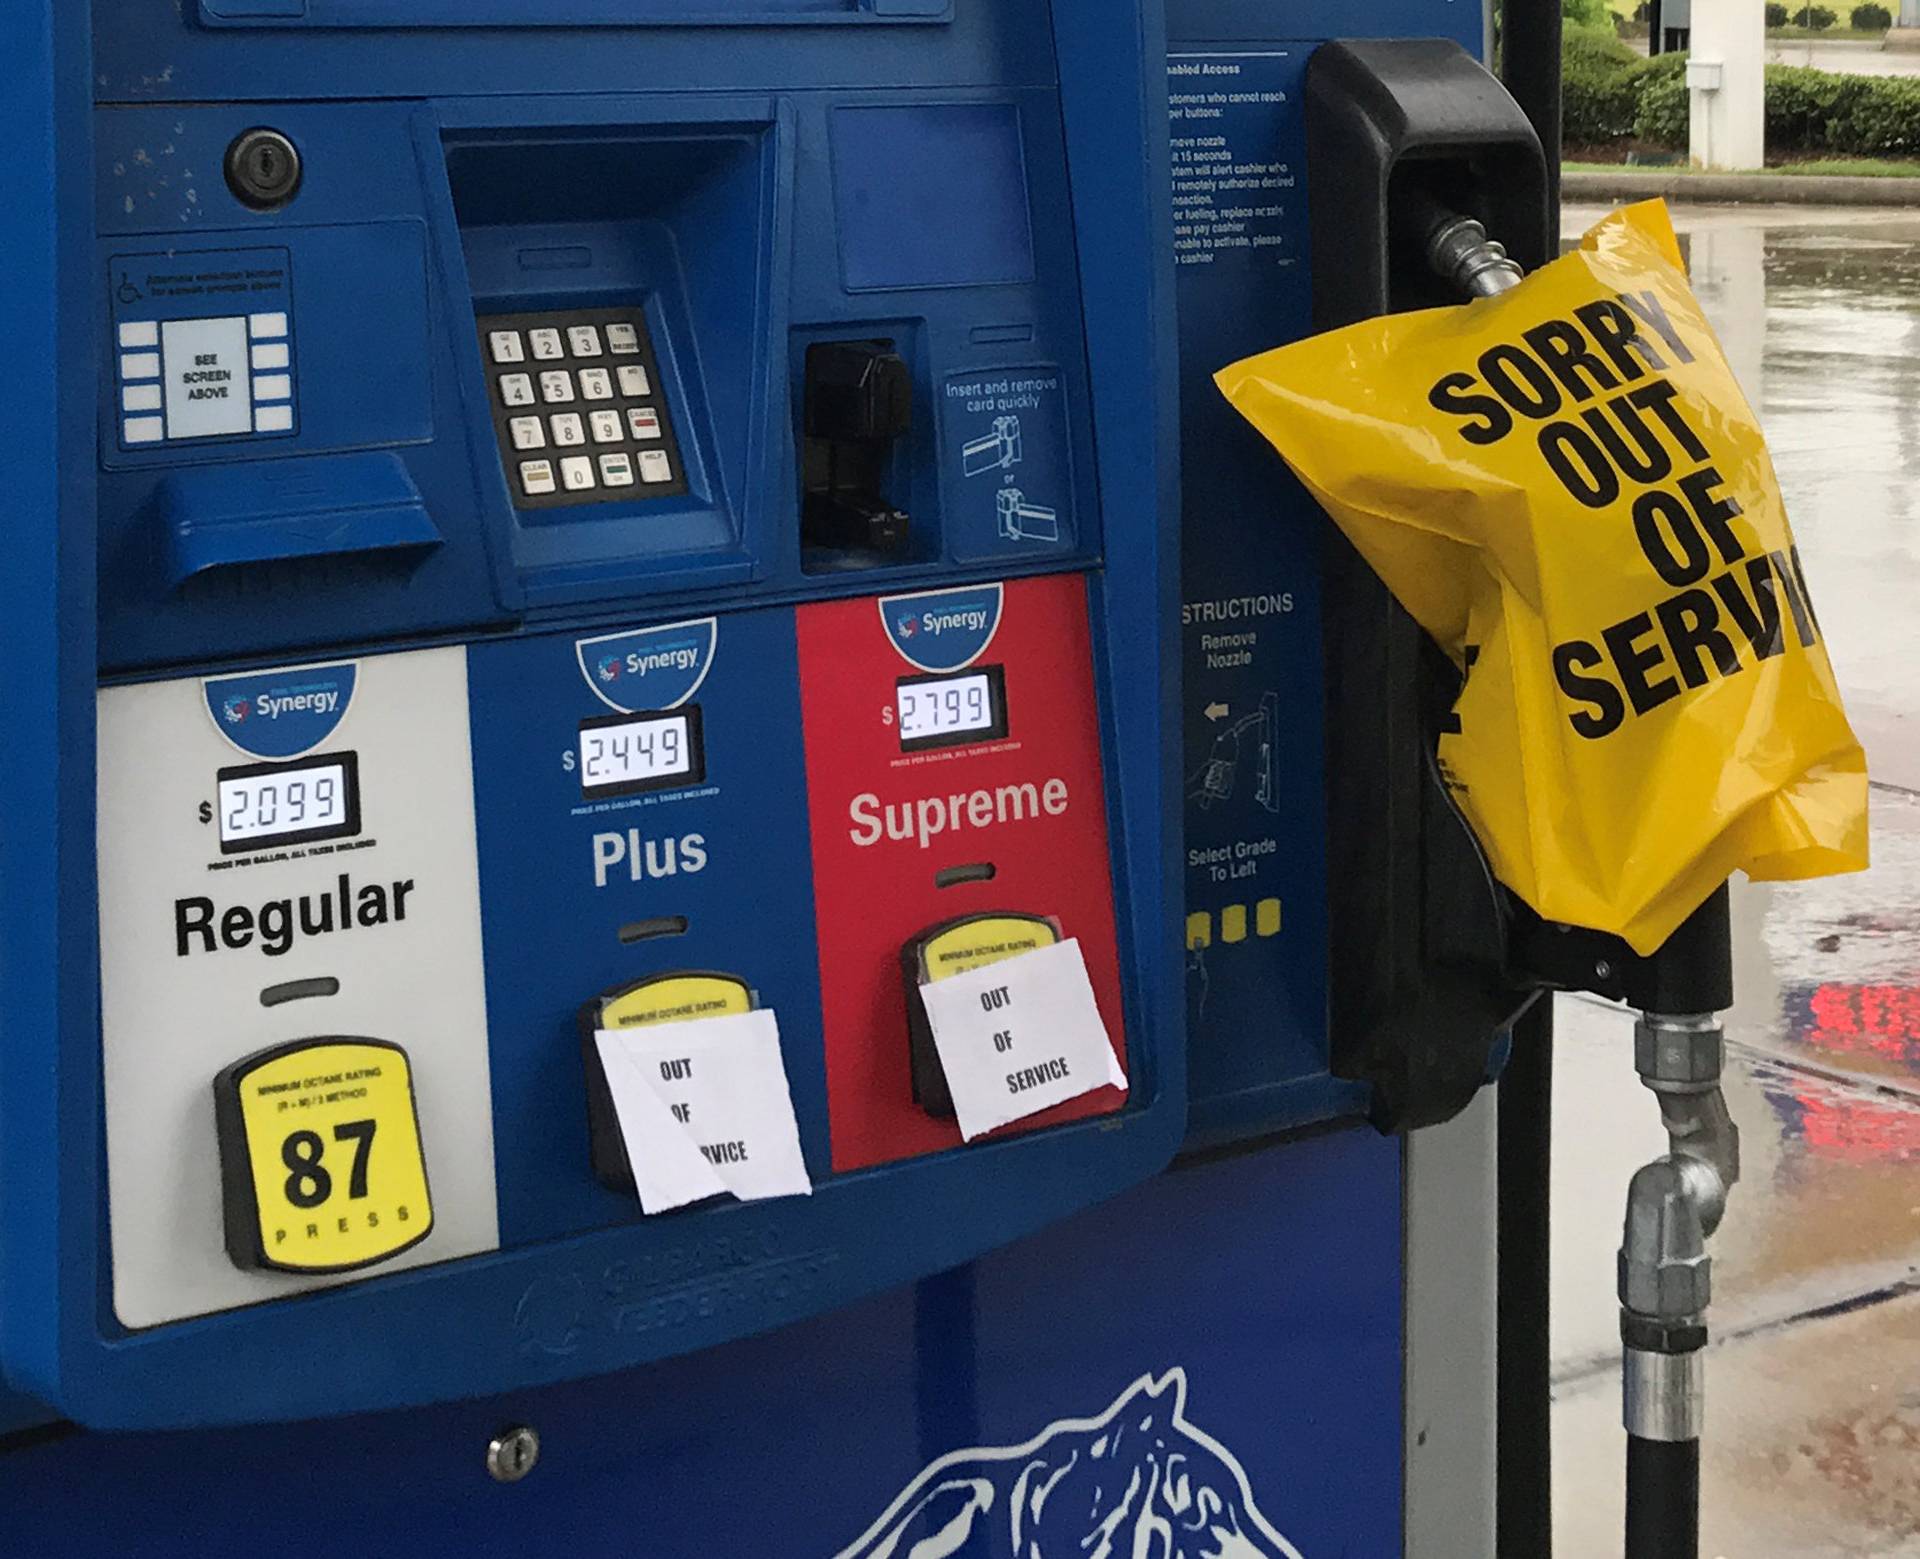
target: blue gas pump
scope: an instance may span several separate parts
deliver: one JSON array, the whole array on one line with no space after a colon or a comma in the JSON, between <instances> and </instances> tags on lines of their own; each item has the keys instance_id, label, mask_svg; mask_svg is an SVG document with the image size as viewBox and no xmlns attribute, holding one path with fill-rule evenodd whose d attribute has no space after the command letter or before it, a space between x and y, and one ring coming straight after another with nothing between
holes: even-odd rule
<instances>
[{"instance_id":1,"label":"blue gas pump","mask_svg":"<svg viewBox=\"0 0 1920 1559\"><path fill-rule=\"evenodd\" d=\"M100 0L9 15L0 181L22 219L0 241L18 551L4 590L7 850L0 852L0 1504L13 1554L261 1551L868 1555L1082 1553L1091 1533L1160 1533L1178 1555L1493 1552L1494 1139L1487 1109L1420 1134L1473 1103L1528 1000L1475 918L1491 901L1472 851L1419 789L1431 670L1203 381L1236 354L1308 331L1340 291L1335 160L1309 74L1327 36L1449 37L1442 69L1481 83L1482 18L1419 4L1309 18L1223 0L752 0L191 0L176 9ZM598 1031L690 1014L771 1015L808 1195L649 1209ZM924 989L940 966L1071 940L1122 1078L966 1141L930 1040ZM1433 132L1475 176L1544 166L1520 112L1494 92L1488 119ZM1546 241L1543 174L1506 226L1525 264ZM1345 277L1393 307L1384 225ZM716 1170L749 1150L731 1135L696 1144ZM1054 1079L1049 1056L1005 1073L1011 1091Z\"/></svg>"}]
</instances>

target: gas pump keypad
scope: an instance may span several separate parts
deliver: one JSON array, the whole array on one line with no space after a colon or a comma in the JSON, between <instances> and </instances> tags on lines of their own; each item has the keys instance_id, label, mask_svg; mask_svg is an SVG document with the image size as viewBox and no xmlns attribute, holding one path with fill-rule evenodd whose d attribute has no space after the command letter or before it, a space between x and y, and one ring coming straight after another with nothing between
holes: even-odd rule
<instances>
[{"instance_id":1,"label":"gas pump keypad","mask_svg":"<svg viewBox=\"0 0 1920 1559\"><path fill-rule=\"evenodd\" d=\"M481 316L478 323L491 412L514 505L521 509L542 509L686 494L685 471L665 401L660 373L643 313L637 308Z\"/></svg>"}]
</instances>

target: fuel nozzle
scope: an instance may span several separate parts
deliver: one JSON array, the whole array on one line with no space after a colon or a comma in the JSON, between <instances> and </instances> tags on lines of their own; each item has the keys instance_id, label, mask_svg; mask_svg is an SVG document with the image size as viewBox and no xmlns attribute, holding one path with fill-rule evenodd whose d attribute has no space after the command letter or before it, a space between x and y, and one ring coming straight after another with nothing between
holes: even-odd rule
<instances>
[{"instance_id":1,"label":"fuel nozzle","mask_svg":"<svg viewBox=\"0 0 1920 1559\"><path fill-rule=\"evenodd\" d=\"M1425 191L1410 191L1395 212L1394 237L1420 254L1425 264L1450 287L1472 296L1492 296L1518 285L1524 274L1519 264L1510 258L1504 245L1490 236L1480 220L1453 210Z\"/></svg>"}]
</instances>

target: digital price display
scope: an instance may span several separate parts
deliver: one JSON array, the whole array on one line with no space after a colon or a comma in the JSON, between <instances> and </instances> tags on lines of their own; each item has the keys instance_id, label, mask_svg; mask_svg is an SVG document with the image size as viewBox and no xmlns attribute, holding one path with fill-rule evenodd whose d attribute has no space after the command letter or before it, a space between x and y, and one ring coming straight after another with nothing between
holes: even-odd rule
<instances>
[{"instance_id":1,"label":"digital price display","mask_svg":"<svg viewBox=\"0 0 1920 1559\"><path fill-rule=\"evenodd\" d=\"M578 757L583 794L589 797L616 796L700 782L705 776L700 707L691 705L666 713L602 717L581 722Z\"/></svg>"},{"instance_id":2,"label":"digital price display","mask_svg":"<svg viewBox=\"0 0 1920 1559\"><path fill-rule=\"evenodd\" d=\"M991 666L959 673L902 678L897 684L897 715L901 749L907 751L1004 737L1008 730L1003 667Z\"/></svg>"},{"instance_id":3,"label":"digital price display","mask_svg":"<svg viewBox=\"0 0 1920 1559\"><path fill-rule=\"evenodd\" d=\"M217 775L217 813L221 851L229 854L273 846L313 842L357 835L361 827L357 756L353 751L318 755L297 761L224 768Z\"/></svg>"}]
</instances>

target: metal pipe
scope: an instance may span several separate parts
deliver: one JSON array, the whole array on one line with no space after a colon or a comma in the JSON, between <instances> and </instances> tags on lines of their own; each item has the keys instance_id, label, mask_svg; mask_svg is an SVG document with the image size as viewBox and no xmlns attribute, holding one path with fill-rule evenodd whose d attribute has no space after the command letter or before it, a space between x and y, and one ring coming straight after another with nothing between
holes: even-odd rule
<instances>
[{"instance_id":1,"label":"metal pipe","mask_svg":"<svg viewBox=\"0 0 1920 1559\"><path fill-rule=\"evenodd\" d=\"M1721 1088L1725 1043L1717 1015L1646 1013L1635 1024L1635 1064L1642 1081L1656 1096L1668 1134L1669 1153L1637 1170L1629 1186L1617 1276L1623 1350L1623 1423L1628 1435L1627 1559L1698 1559L1698 1443L1704 1427L1704 1360L1712 1272L1705 1241L1719 1225L1740 1172L1739 1135Z\"/></svg>"}]
</instances>

